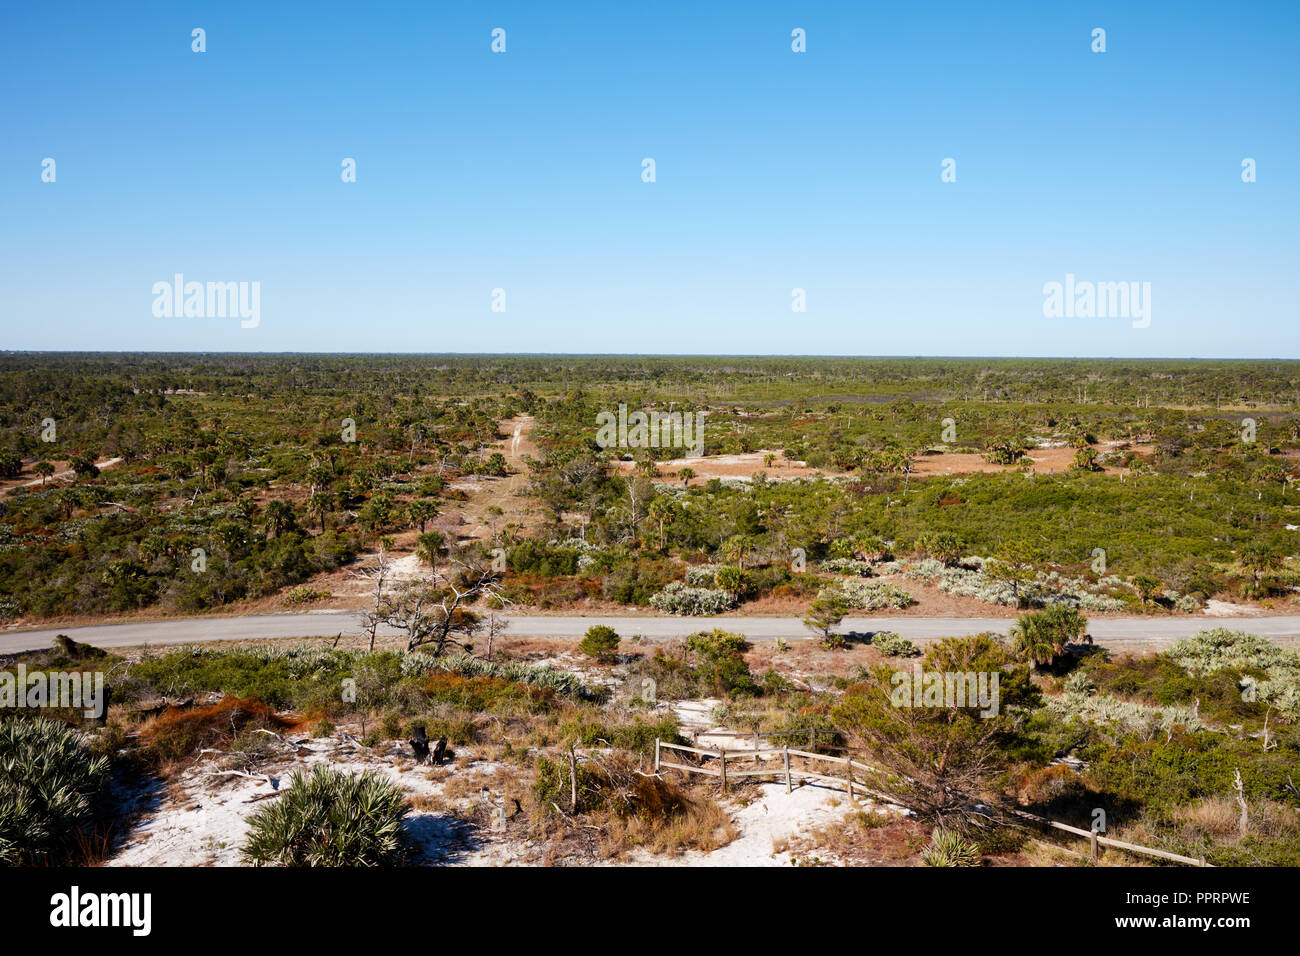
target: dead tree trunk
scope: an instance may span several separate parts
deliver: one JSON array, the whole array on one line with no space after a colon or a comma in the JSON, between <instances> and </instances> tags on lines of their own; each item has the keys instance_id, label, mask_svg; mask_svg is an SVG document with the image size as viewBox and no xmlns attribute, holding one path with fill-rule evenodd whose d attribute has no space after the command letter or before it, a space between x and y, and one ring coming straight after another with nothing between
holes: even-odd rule
<instances>
[{"instance_id":1,"label":"dead tree trunk","mask_svg":"<svg viewBox=\"0 0 1300 956\"><path fill-rule=\"evenodd\" d=\"M424 726L417 726L413 732L412 736L408 742L411 745L416 762L422 764L428 762L430 754L429 740Z\"/></svg>"}]
</instances>

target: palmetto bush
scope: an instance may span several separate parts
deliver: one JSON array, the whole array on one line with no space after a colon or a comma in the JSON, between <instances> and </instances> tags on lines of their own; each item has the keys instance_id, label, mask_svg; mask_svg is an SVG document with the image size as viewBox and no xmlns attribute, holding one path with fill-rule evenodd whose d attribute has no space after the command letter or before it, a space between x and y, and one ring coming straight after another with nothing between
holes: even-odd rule
<instances>
[{"instance_id":1,"label":"palmetto bush","mask_svg":"<svg viewBox=\"0 0 1300 956\"><path fill-rule=\"evenodd\" d=\"M1225 668L1248 669L1255 668L1270 671L1277 669L1300 669L1300 654L1282 648L1257 635L1220 627L1199 632L1193 637L1174 642L1165 653L1191 675L1208 675Z\"/></svg>"},{"instance_id":2,"label":"palmetto bush","mask_svg":"<svg viewBox=\"0 0 1300 956\"><path fill-rule=\"evenodd\" d=\"M978 865L980 858L978 847L959 833L949 830L937 829L933 832L931 842L922 850L922 860L927 866L948 867L970 867Z\"/></svg>"},{"instance_id":3,"label":"palmetto bush","mask_svg":"<svg viewBox=\"0 0 1300 956\"><path fill-rule=\"evenodd\" d=\"M985 558L967 557L956 567L948 567L933 559L894 562L877 568L877 574L900 573L907 577L933 584L941 590L954 595L972 597L983 602L1011 606L1021 603L1027 606L1040 607L1059 603L1076 605L1082 610L1100 612L1125 610L1129 604L1110 593L1132 591L1131 587L1115 576L1104 577L1095 584L1080 579L1062 576L1057 572L1039 572L1036 580L1023 583L1018 592L1010 582L991 579L984 572Z\"/></svg>"},{"instance_id":4,"label":"palmetto bush","mask_svg":"<svg viewBox=\"0 0 1300 956\"><path fill-rule=\"evenodd\" d=\"M856 559L832 557L822 561L820 567L824 572L847 575L856 575L862 577L870 577L874 572L874 567L870 562Z\"/></svg>"},{"instance_id":5,"label":"palmetto bush","mask_svg":"<svg viewBox=\"0 0 1300 956\"><path fill-rule=\"evenodd\" d=\"M892 583L846 579L839 582L832 590L842 595L852 608L869 611L904 608L916 602L911 594L904 589Z\"/></svg>"},{"instance_id":6,"label":"palmetto bush","mask_svg":"<svg viewBox=\"0 0 1300 956\"><path fill-rule=\"evenodd\" d=\"M889 657L906 657L919 656L920 652L910 640L895 632L879 632L872 636L871 643L883 655Z\"/></svg>"},{"instance_id":7,"label":"palmetto bush","mask_svg":"<svg viewBox=\"0 0 1300 956\"><path fill-rule=\"evenodd\" d=\"M60 862L94 814L95 801L107 783L109 766L107 758L90 754L80 733L61 723L41 718L18 717L0 721L0 862L9 865Z\"/></svg>"},{"instance_id":8,"label":"palmetto bush","mask_svg":"<svg viewBox=\"0 0 1300 956\"><path fill-rule=\"evenodd\" d=\"M425 676L435 672L450 672L466 677L490 677L550 689L561 695L576 699L586 699L591 693L579 676L570 672L547 666L518 661L491 662L464 654L437 656L416 652L403 656L401 660L401 673L403 677Z\"/></svg>"},{"instance_id":9,"label":"palmetto bush","mask_svg":"<svg viewBox=\"0 0 1300 956\"><path fill-rule=\"evenodd\" d=\"M710 563L690 566L685 569L685 582L692 587L700 587L713 588L716 583L716 572L726 565Z\"/></svg>"},{"instance_id":10,"label":"palmetto bush","mask_svg":"<svg viewBox=\"0 0 1300 956\"><path fill-rule=\"evenodd\" d=\"M1192 708L1176 705L1165 705L1158 707L1122 700L1105 694L1091 695L1067 692L1067 694L1046 698L1046 712L1071 720L1078 720L1094 724L1111 724L1121 726L1147 740L1166 734L1175 726L1181 725L1191 732L1207 729Z\"/></svg>"},{"instance_id":11,"label":"palmetto bush","mask_svg":"<svg viewBox=\"0 0 1300 956\"><path fill-rule=\"evenodd\" d=\"M708 615L720 613L732 609L737 603L735 595L720 589L691 587L679 582L671 582L661 591L652 596L649 603L656 609L669 613L683 615Z\"/></svg>"},{"instance_id":12,"label":"palmetto bush","mask_svg":"<svg viewBox=\"0 0 1300 956\"><path fill-rule=\"evenodd\" d=\"M401 820L410 809L399 787L370 771L355 775L318 765L309 774L296 770L288 788L278 800L257 810L250 819L250 829L242 850L245 860L254 865L375 867L401 864L406 852Z\"/></svg>"}]
</instances>

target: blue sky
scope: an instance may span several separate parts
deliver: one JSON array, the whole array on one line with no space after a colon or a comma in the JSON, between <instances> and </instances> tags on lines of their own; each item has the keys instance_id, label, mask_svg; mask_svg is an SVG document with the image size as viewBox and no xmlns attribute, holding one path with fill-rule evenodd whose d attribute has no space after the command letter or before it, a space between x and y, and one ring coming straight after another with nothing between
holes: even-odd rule
<instances>
[{"instance_id":1,"label":"blue sky","mask_svg":"<svg viewBox=\"0 0 1300 956\"><path fill-rule=\"evenodd\" d=\"M1300 4L1171 3L352 3L172 2L6 4L0 16L0 310L0 348L264 351L565 352L1300 357L1300 185ZM236 318L155 318L152 287L179 272L189 281L260 281L260 325L243 329ZM1078 280L1151 282L1151 326L1119 318L1044 318L1044 282ZM340 182L343 158L357 160L357 183ZM1258 182L1241 182L1242 158L1256 159ZM191 52L192 28L206 29L207 53ZM790 51L793 28L807 31L807 53ZM957 182L940 182L941 161L956 159ZM806 289L807 312L791 311L791 289ZM641 182L642 158L655 159L657 182ZM495 27L507 30L504 55L489 49ZM1091 52L1093 28L1106 29L1106 53ZM44 157L56 160L56 182L40 181ZM491 311L494 288L506 290L506 312Z\"/></svg>"}]
</instances>

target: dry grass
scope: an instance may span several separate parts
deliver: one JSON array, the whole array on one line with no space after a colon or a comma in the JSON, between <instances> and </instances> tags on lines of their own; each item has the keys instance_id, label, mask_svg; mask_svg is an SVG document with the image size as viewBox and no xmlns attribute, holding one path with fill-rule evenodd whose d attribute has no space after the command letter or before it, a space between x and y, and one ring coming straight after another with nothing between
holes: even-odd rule
<instances>
[{"instance_id":1,"label":"dry grass","mask_svg":"<svg viewBox=\"0 0 1300 956\"><path fill-rule=\"evenodd\" d=\"M657 855L678 856L689 850L708 852L727 845L739 836L739 830L711 793L703 788L684 789L649 776L646 781L657 781L640 788L643 795L640 812L623 814L615 812L604 814L599 825L602 831L601 848L604 858L619 858L635 847Z\"/></svg>"},{"instance_id":2,"label":"dry grass","mask_svg":"<svg viewBox=\"0 0 1300 956\"><path fill-rule=\"evenodd\" d=\"M1193 839L1202 836L1220 843L1237 843L1240 838L1240 807L1231 797L1210 797L1178 810L1176 815L1182 826L1182 836ZM1288 839L1300 842L1300 810L1269 800L1249 801L1247 834L1266 840Z\"/></svg>"}]
</instances>

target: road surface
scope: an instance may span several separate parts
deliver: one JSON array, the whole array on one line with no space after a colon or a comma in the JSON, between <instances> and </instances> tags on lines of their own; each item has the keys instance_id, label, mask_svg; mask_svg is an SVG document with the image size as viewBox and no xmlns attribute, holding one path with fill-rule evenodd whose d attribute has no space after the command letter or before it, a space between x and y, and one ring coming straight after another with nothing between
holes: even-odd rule
<instances>
[{"instance_id":1,"label":"road surface","mask_svg":"<svg viewBox=\"0 0 1300 956\"><path fill-rule=\"evenodd\" d=\"M68 627L0 633L0 654L49 647L57 633L104 648L249 639L328 637L361 634L359 614L348 610L249 616L177 619L160 621ZM512 616L506 637L543 637L580 638L594 624L613 626L624 639L639 635L651 640L678 638L715 627L743 634L752 640L801 640L813 637L797 617L638 617ZM1090 619L1088 630L1096 643L1113 647L1137 644L1159 646L1216 626L1244 630L1270 638L1300 638L1300 615L1245 618L1153 618L1129 617ZM1014 621L1007 618L897 617L845 617L841 633L897 632L915 641L992 631L1004 633Z\"/></svg>"}]
</instances>

